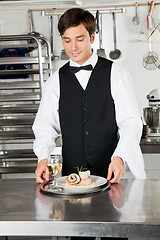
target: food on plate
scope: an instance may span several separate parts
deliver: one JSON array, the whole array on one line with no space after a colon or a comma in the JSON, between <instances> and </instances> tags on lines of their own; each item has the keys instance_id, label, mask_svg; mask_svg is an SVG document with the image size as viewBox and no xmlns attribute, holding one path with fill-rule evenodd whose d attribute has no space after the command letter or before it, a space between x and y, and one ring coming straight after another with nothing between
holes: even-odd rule
<instances>
[{"instance_id":1,"label":"food on plate","mask_svg":"<svg viewBox=\"0 0 160 240\"><path fill-rule=\"evenodd\" d=\"M75 185L79 183L80 182L80 178L78 174L74 173L73 173L68 176L66 178L67 183L69 183L71 185Z\"/></svg>"},{"instance_id":2,"label":"food on plate","mask_svg":"<svg viewBox=\"0 0 160 240\"><path fill-rule=\"evenodd\" d=\"M79 170L78 168L78 174L74 173L72 173L66 177L66 181L65 185L68 186L74 186L78 187L82 186L80 187L90 186L94 184L94 183L91 178L90 173L90 171L89 170L83 171L82 172L82 168Z\"/></svg>"}]
</instances>

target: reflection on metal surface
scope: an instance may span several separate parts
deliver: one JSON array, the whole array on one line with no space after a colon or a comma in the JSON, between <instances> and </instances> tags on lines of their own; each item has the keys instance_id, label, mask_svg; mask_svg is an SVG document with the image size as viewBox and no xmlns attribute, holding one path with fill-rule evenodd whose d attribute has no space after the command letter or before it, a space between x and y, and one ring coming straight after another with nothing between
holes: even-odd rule
<instances>
[{"instance_id":1,"label":"reflection on metal surface","mask_svg":"<svg viewBox=\"0 0 160 240\"><path fill-rule=\"evenodd\" d=\"M121 203L124 193L124 189L122 190L118 188L116 189L115 187L115 192L114 197L115 195L114 201L112 197L112 199L114 206L120 213L121 214L120 217L119 221L122 222L134 221L143 222L146 220L145 211L143 203L144 199L144 188L145 180L139 180L141 181L136 180L132 180L130 183L129 181L125 187L125 192L126 190L127 194L123 200L124 200L123 205L122 202ZM145 199L146 202L149 199ZM120 193L121 190L121 195Z\"/></svg>"},{"instance_id":2,"label":"reflection on metal surface","mask_svg":"<svg viewBox=\"0 0 160 240\"><path fill-rule=\"evenodd\" d=\"M160 219L160 180L142 180L122 179L119 184L113 184L108 190L87 196L69 197L71 196L50 196L41 193L39 187L34 180L29 179L17 180L10 179L6 180L2 179L0 182L0 227L2 236L23 236L50 236L72 236L109 237L122 237L140 239L143 237L144 239L153 238L160 239L160 233L159 229Z\"/></svg>"},{"instance_id":3,"label":"reflection on metal surface","mask_svg":"<svg viewBox=\"0 0 160 240\"><path fill-rule=\"evenodd\" d=\"M58 220L62 220L64 219L65 205L64 199L60 198L55 198L57 197L51 198L48 196L41 194L40 191L39 186L37 186L37 190L36 192L37 198L35 199L36 215L36 219L41 220L45 220L43 219L49 220L47 219Z\"/></svg>"},{"instance_id":4,"label":"reflection on metal surface","mask_svg":"<svg viewBox=\"0 0 160 240\"><path fill-rule=\"evenodd\" d=\"M116 183L118 184L112 184L109 191L109 196L112 202L115 207L120 208L123 206L125 198L125 191L123 185L120 183Z\"/></svg>"}]
</instances>

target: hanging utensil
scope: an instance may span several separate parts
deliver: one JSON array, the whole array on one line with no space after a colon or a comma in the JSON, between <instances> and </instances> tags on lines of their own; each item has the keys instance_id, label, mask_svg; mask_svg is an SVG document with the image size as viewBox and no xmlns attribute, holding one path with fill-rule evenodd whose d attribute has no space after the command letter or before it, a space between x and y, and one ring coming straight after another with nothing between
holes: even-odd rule
<instances>
[{"instance_id":1,"label":"hanging utensil","mask_svg":"<svg viewBox=\"0 0 160 240\"><path fill-rule=\"evenodd\" d=\"M49 17L50 23L50 38L51 52L51 59L54 60L55 58L53 51L53 16L51 15L47 16Z\"/></svg>"},{"instance_id":2,"label":"hanging utensil","mask_svg":"<svg viewBox=\"0 0 160 240\"><path fill-rule=\"evenodd\" d=\"M147 41L154 42L159 40L160 38L160 33L158 29L157 28L159 27L160 23L160 21L156 26L156 27L151 30L153 31L150 31L150 35L148 36Z\"/></svg>"},{"instance_id":3,"label":"hanging utensil","mask_svg":"<svg viewBox=\"0 0 160 240\"><path fill-rule=\"evenodd\" d=\"M102 14L99 14L99 12L97 9L96 15L97 25L97 29L99 32L99 49L97 49L97 55L101 57L106 58L105 48L104 50L102 47Z\"/></svg>"},{"instance_id":4,"label":"hanging utensil","mask_svg":"<svg viewBox=\"0 0 160 240\"><path fill-rule=\"evenodd\" d=\"M138 11L138 2L136 2L135 5L135 16L133 18L133 20L132 20L135 25L138 25L139 24Z\"/></svg>"},{"instance_id":5,"label":"hanging utensil","mask_svg":"<svg viewBox=\"0 0 160 240\"><path fill-rule=\"evenodd\" d=\"M114 50L110 51L109 56L110 58L114 60L118 59L121 55L121 51L118 49L117 48L116 32L116 23L115 14L113 11L112 15L113 19L113 38L114 46Z\"/></svg>"},{"instance_id":6,"label":"hanging utensil","mask_svg":"<svg viewBox=\"0 0 160 240\"><path fill-rule=\"evenodd\" d=\"M152 17L152 13L154 8L155 2L153 1L151 1L148 14L147 15L146 19L143 25L142 26L142 31L141 29L142 37L141 36L142 41L144 41L155 42L159 40L160 38L160 34L158 28L159 25L157 26L156 27L154 21Z\"/></svg>"},{"instance_id":7,"label":"hanging utensil","mask_svg":"<svg viewBox=\"0 0 160 240\"><path fill-rule=\"evenodd\" d=\"M149 70L156 70L154 69L158 68L159 64L158 54L156 52L152 51L152 38L153 34L151 35L152 31L153 33L155 28L153 28L152 17L152 13L154 5L154 1L152 1L150 5L149 14L148 12L147 19L147 28L144 34L148 37L147 38L149 46L149 52L144 55L143 60L143 64L144 68L148 69ZM150 32L151 29L151 34Z\"/></svg>"},{"instance_id":8,"label":"hanging utensil","mask_svg":"<svg viewBox=\"0 0 160 240\"><path fill-rule=\"evenodd\" d=\"M98 35L99 31L99 11L97 9L96 14L96 32Z\"/></svg>"},{"instance_id":9,"label":"hanging utensil","mask_svg":"<svg viewBox=\"0 0 160 240\"><path fill-rule=\"evenodd\" d=\"M69 60L69 57L66 53L64 49L62 49L61 52L60 60ZM58 16L58 22L59 20L61 15L59 13Z\"/></svg>"},{"instance_id":10,"label":"hanging utensil","mask_svg":"<svg viewBox=\"0 0 160 240\"><path fill-rule=\"evenodd\" d=\"M143 64L144 68L146 68L148 70L156 70L154 69L159 68L159 61L158 54L156 52L152 51L152 43L149 42L149 52L144 55L143 60Z\"/></svg>"},{"instance_id":11,"label":"hanging utensil","mask_svg":"<svg viewBox=\"0 0 160 240\"><path fill-rule=\"evenodd\" d=\"M147 28L144 33L144 40L147 41L152 42L156 40L155 37L157 38L156 36L158 32L155 30L154 34L151 35L152 31L153 33L154 27L152 16L152 14L155 2L153 0L150 5L149 11L147 17Z\"/></svg>"}]
</instances>

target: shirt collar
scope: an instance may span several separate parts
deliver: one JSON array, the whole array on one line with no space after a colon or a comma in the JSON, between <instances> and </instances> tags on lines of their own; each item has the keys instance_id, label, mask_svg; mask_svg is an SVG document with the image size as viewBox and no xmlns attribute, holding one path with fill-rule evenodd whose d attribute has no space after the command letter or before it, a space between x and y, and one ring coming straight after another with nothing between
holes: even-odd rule
<instances>
[{"instance_id":1,"label":"shirt collar","mask_svg":"<svg viewBox=\"0 0 160 240\"><path fill-rule=\"evenodd\" d=\"M95 51L93 50L91 57L83 64L81 65L75 62L70 59L70 66L79 66L77 67L82 66L83 66L91 64L93 68L94 68L97 62L98 58L98 57Z\"/></svg>"}]
</instances>

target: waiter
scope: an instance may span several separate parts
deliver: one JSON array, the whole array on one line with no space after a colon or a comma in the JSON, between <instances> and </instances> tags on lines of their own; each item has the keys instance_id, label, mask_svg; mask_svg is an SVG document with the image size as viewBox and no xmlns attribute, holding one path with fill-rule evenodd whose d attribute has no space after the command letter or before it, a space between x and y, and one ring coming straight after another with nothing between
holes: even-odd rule
<instances>
[{"instance_id":1,"label":"waiter","mask_svg":"<svg viewBox=\"0 0 160 240\"><path fill-rule=\"evenodd\" d=\"M109 60L97 56L97 55L91 47L95 39L95 34L96 22L94 17L89 11L79 8L73 8L66 11L61 17L58 24L58 29L62 38L63 45L67 55L71 58L69 61L52 75L47 81L45 85L39 109L33 125L33 130L35 135L34 150L39 162L36 171L36 180L41 184L44 180L42 176L45 171L45 179L49 181L49 174L46 165L46 159L49 157L55 146L55 140L62 132L63 146L62 148L63 162L62 174L67 175L75 171L76 166L88 167L92 174L105 177L112 183L118 182L124 173L124 166L126 162L135 178L145 178L144 164L142 155L139 144L142 130L142 125L131 80L128 72L117 64Z\"/></svg>"}]
</instances>

